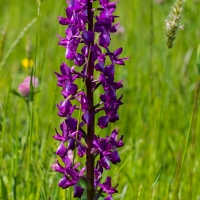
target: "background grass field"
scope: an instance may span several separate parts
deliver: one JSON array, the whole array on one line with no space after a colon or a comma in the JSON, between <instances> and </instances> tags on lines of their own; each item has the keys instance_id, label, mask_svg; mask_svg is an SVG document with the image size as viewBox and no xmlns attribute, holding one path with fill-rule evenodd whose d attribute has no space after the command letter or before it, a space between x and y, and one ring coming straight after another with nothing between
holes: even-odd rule
<instances>
[{"instance_id":1,"label":"background grass field","mask_svg":"<svg viewBox=\"0 0 200 200\"><path fill-rule=\"evenodd\" d=\"M198 104L199 100L197 93L199 77L196 65L196 55L197 47L200 42L200 0L185 1L182 17L182 22L185 26L184 31L179 31L172 50L168 51L165 40L165 20L174 1L167 0L160 4L153 0L120 0L116 12L120 16L119 20L124 28L124 33L112 35L111 50L121 46L124 48L123 56L130 56L124 67L116 66L116 80L124 79L124 86L122 90L124 104L119 111L120 120L115 124L108 127L106 134L110 133L111 128L115 127L119 128L119 133L124 135L125 146L120 151L122 162L107 172L112 177L114 185L119 183L118 192L113 199L127 200L134 199L148 200L153 199L164 200L171 199L200 200L200 129ZM65 27L58 24L57 16L64 16L66 4L66 0L54 1L43 0L40 9L40 18L23 34L19 41L17 38L30 21L37 17L38 5L35 0L0 0L0 15L1 47L0 62L4 59L10 47L12 52L0 70L0 190L0 199L26 200L69 199L71 194L70 190L63 190L56 185L62 176L51 170L51 164L55 162L55 154L58 144L53 138L55 127L59 128L62 119L57 116L56 104L62 99L54 71L59 71L60 64L65 61L65 49L57 45L58 41L56 34L64 36ZM39 77L40 84L39 88L40 92L35 95L34 103L30 103L30 116L25 103L21 98L9 92L12 88L17 90L18 86L31 71L22 67L21 60L27 57L27 46L31 47L30 56L34 61L35 76ZM189 145L185 149L187 140ZM11 48L15 41L14 48Z\"/></svg>"}]
</instances>

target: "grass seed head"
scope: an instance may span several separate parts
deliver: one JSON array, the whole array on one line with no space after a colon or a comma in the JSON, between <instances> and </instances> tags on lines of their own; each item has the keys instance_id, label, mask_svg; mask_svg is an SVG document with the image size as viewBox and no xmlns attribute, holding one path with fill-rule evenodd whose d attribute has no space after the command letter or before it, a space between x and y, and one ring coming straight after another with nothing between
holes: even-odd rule
<instances>
[{"instance_id":1,"label":"grass seed head","mask_svg":"<svg viewBox=\"0 0 200 200\"><path fill-rule=\"evenodd\" d=\"M166 20L165 19L166 24L166 28L165 26L167 39L166 41L168 48L172 48L173 46L173 41L175 40L178 29L182 29L183 26L180 23L181 16L181 12L183 8L183 5L184 1L182 0L177 0L173 6L172 6L169 14Z\"/></svg>"}]
</instances>

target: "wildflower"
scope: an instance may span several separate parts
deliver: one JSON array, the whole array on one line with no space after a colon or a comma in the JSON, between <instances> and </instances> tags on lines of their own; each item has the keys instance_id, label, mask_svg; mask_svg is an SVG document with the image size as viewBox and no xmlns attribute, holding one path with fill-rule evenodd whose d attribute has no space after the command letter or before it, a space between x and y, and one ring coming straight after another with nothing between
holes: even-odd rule
<instances>
[{"instance_id":1,"label":"wildflower","mask_svg":"<svg viewBox=\"0 0 200 200\"><path fill-rule=\"evenodd\" d=\"M21 95L26 97L28 96L30 92L31 76L27 76L29 77L26 77L22 83L18 86L18 90ZM36 77L32 76L32 85L34 89L38 87L39 83L38 77L37 79Z\"/></svg>"},{"instance_id":2,"label":"wildflower","mask_svg":"<svg viewBox=\"0 0 200 200\"><path fill-rule=\"evenodd\" d=\"M23 59L22 59L21 63L24 68L29 68L33 67L33 61L34 60L25 58Z\"/></svg>"},{"instance_id":3,"label":"wildflower","mask_svg":"<svg viewBox=\"0 0 200 200\"><path fill-rule=\"evenodd\" d=\"M118 139L118 131L114 130L104 138L100 136L95 135L95 125L103 129L107 127L109 123L113 123L119 120L118 110L122 104L122 99L123 95L117 97L117 90L123 87L122 80L115 81L115 68L119 65L123 66L126 59L121 57L123 48L121 47L114 51L110 51L109 47L111 40L110 33L116 33L119 23L115 23L116 16L112 14L116 8L116 2L110 2L110 0L99 0L99 5L97 9L92 8L93 1L85 0L75 0L71 1L67 1L66 17L58 17L58 20L61 25L67 26L65 33L65 37L58 36L59 40L58 45L65 47L65 57L73 62L74 66L70 67L65 63L62 63L60 67L60 73L55 72L58 82L58 86L62 88L61 93L64 99L57 105L58 111L58 115L64 119L60 126L61 134L56 130L56 134L53 136L55 140L61 141L56 153L61 159L65 166L63 167L58 161L53 167L54 170L59 172L63 175L58 185L64 189L70 186L74 186L74 197L81 197L85 189L87 190L87 200L94 200L95 195L100 195L103 191L108 194L105 200L112 200L112 194L117 192L116 186L111 188L111 178L108 176L105 182L101 183L102 174L104 170L109 170L112 164L118 164L121 160L117 149L124 145L122 141L123 135ZM77 156L86 158L86 165L79 169L80 163L76 164L75 159L70 160L69 155L69 151L76 152ZM98 87L102 88L102 93L97 104L94 104L94 94ZM82 186L78 185L79 180L85 178L92 188L85 188ZM81 80L85 89L78 88L77 81ZM100 112L101 116L95 121L95 115ZM77 112L79 119L75 118ZM84 161L81 166L85 164Z\"/></svg>"}]
</instances>

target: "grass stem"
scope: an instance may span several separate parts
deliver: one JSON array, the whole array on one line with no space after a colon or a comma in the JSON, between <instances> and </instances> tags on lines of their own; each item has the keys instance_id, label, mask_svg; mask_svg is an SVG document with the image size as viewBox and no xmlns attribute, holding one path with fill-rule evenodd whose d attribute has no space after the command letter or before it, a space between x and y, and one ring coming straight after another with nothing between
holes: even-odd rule
<instances>
[{"instance_id":1,"label":"grass stem","mask_svg":"<svg viewBox=\"0 0 200 200\"><path fill-rule=\"evenodd\" d=\"M180 171L179 171L177 179L175 181L175 188L174 192L173 199L177 199L178 200L179 198L178 194L179 192L180 182L181 176L183 169L183 168L185 161L188 148L191 132L193 123L194 123L194 119L196 112L197 114L198 104L198 99L200 88L200 81L198 81L196 85L194 101L192 113L191 115L189 127L187 133L187 138L186 138L184 150L181 162Z\"/></svg>"}]
</instances>

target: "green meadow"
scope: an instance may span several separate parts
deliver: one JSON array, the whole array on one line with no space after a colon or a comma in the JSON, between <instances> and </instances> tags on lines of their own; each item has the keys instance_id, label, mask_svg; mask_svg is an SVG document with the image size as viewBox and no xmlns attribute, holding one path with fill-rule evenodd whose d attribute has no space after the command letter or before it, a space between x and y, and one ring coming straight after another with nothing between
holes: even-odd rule
<instances>
[{"instance_id":1,"label":"green meadow","mask_svg":"<svg viewBox=\"0 0 200 200\"><path fill-rule=\"evenodd\" d=\"M123 86L118 95L123 94L123 104L119 110L120 120L103 130L95 129L98 134L109 135L113 128L117 128L120 135L124 135L124 146L118 150L122 161L116 165L112 165L110 170L105 172L105 176L108 175L112 177L113 186L119 183L117 190L119 192L112 197L117 200L200 200L200 111L198 107L200 99L199 91L200 85L200 78L196 62L197 49L200 42L200 0L185 0L181 18L181 22L184 26L184 30L179 30L172 49L166 48L165 21L175 0L166 0L161 3L155 0L120 0L115 14L121 16L115 21L119 21L124 30L113 35L110 48L112 51L123 46L123 57L129 57L124 66L116 66L116 80L123 80ZM65 0L53 1L44 0L39 7L37 0L0 0L0 152L0 200L64 200L73 199L73 193L71 189L64 190L57 185L62 176L51 169L51 165L55 162L57 157L55 153L59 143L53 139L56 127L60 131L59 126L63 119L57 115L57 106L63 98L60 92L61 88L57 86L57 80L54 72L60 72L60 66L63 61L69 64L65 57L65 50L62 46L58 46L58 35L65 36L65 27L58 24L57 16L65 16L65 9L67 5ZM26 102L14 92L18 91L18 86L30 73L39 78L39 86L35 95ZM24 58L33 59L33 67L25 68L22 63ZM95 97L99 98L100 90Z\"/></svg>"}]
</instances>

